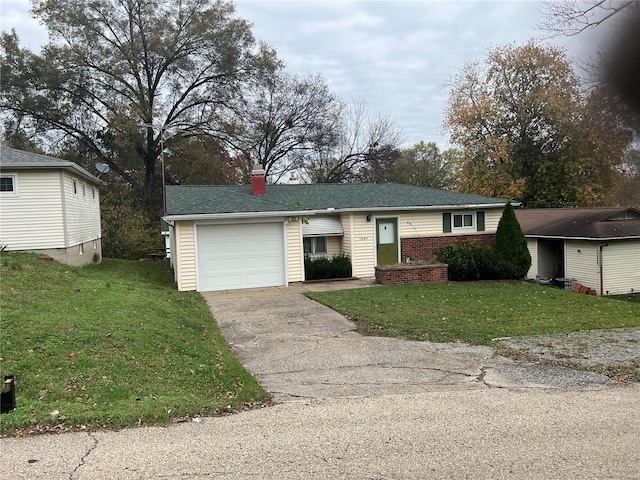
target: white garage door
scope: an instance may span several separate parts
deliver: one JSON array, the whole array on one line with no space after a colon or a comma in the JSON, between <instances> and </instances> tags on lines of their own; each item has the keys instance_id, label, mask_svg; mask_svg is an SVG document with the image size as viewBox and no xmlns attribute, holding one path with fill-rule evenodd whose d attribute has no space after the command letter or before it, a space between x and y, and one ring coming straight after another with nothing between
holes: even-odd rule
<instances>
[{"instance_id":1,"label":"white garage door","mask_svg":"<svg viewBox=\"0 0 640 480\"><path fill-rule=\"evenodd\" d=\"M260 223L258 224L202 225L197 227L198 291L208 291L276 286L285 285L284 236L283 223Z\"/></svg>"}]
</instances>

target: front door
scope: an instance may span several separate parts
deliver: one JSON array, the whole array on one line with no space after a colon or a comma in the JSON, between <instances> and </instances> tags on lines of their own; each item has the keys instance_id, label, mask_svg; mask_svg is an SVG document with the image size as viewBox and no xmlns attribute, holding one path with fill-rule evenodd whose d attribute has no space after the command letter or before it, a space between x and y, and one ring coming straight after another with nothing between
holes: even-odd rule
<instances>
[{"instance_id":1,"label":"front door","mask_svg":"<svg viewBox=\"0 0 640 480\"><path fill-rule=\"evenodd\" d=\"M397 225L397 218L380 218L376 220L376 237L377 259L377 265L382 266L395 264L399 262L399 255L398 246L399 248Z\"/></svg>"}]
</instances>

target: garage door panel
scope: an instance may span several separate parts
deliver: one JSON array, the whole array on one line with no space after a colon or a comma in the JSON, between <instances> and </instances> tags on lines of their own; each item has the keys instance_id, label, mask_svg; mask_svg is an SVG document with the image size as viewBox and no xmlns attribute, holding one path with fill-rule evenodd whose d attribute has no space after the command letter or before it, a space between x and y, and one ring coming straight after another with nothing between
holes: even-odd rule
<instances>
[{"instance_id":1,"label":"garage door panel","mask_svg":"<svg viewBox=\"0 0 640 480\"><path fill-rule=\"evenodd\" d=\"M263 223L261 224L203 225L197 226L198 287L199 291L209 291L285 285L284 232L282 223Z\"/></svg>"}]
</instances>

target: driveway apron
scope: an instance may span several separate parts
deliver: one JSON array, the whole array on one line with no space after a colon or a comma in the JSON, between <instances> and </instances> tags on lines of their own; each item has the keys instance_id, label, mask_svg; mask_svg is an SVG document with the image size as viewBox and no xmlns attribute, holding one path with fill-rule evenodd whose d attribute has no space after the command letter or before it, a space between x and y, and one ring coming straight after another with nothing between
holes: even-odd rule
<instances>
[{"instance_id":1,"label":"driveway apron","mask_svg":"<svg viewBox=\"0 0 640 480\"><path fill-rule=\"evenodd\" d=\"M611 382L606 376L564 368L516 362L494 354L493 348L460 343L434 343L362 335L356 331L356 324L332 310L308 298L295 289L266 289L257 292L209 293L203 294L225 338L241 362L273 396L273 401L280 402L301 399L315 399L375 396L385 394L412 393L441 390L485 388L491 387L550 388L602 385Z\"/></svg>"}]
</instances>

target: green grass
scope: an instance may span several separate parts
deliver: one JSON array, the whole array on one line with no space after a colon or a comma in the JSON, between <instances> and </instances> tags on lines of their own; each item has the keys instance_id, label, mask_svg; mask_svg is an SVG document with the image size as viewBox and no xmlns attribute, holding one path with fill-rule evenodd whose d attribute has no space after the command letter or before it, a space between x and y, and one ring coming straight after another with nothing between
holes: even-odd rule
<instances>
[{"instance_id":1,"label":"green grass","mask_svg":"<svg viewBox=\"0 0 640 480\"><path fill-rule=\"evenodd\" d=\"M361 331L373 334L439 342L461 341L476 344L490 344L493 338L570 332L581 330L640 326L640 303L585 295L521 282L489 282L485 283L458 283L431 285L401 286L390 286L330 292L309 293L308 296L357 321Z\"/></svg>"},{"instance_id":2,"label":"green grass","mask_svg":"<svg viewBox=\"0 0 640 480\"><path fill-rule=\"evenodd\" d=\"M178 292L174 287L172 273L164 262L142 262L105 259L102 264L79 268L39 260L37 256L25 254L2 254L0 262L0 366L2 375L15 375L17 410L0 416L0 428L4 435L41 431L80 428L119 428L137 425L164 425L177 418L210 415L264 401L269 396L237 361L224 340L202 297L194 292Z\"/></svg>"}]
</instances>

